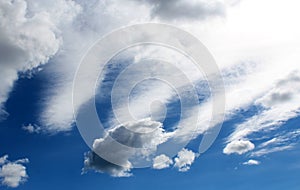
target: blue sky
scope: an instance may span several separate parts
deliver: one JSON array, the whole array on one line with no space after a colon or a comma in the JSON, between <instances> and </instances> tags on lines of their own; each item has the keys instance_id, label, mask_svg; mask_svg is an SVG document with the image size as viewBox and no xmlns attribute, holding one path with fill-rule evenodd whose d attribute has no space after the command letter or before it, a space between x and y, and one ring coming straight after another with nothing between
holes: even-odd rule
<instances>
[{"instance_id":1,"label":"blue sky","mask_svg":"<svg viewBox=\"0 0 300 190\"><path fill-rule=\"evenodd\" d=\"M27 171L29 178L27 182L19 186L17 189L65 189L67 188L78 189L86 188L91 189L119 189L123 187L134 189L138 189L142 188L147 189L159 188L168 189L179 189L183 188L196 189L202 188L207 189L280 189L284 188L293 189L298 189L299 185L298 178L300 174L299 149L299 145L292 150L274 153L260 158L261 164L252 166L241 165L249 158L246 156L232 155L228 156L222 153L224 146L224 140L234 129L234 124L239 121L241 117L247 117L250 113L243 113L230 121L225 122L218 138L210 149L196 160L191 169L185 173L180 173L174 168L162 170L155 170L147 168L134 170L134 176L127 178L115 178L105 174L90 172L81 176L81 169L83 166L83 152L89 151L89 147L85 144L76 128L69 132L54 135L36 134L29 134L21 128L24 123L35 121L38 106L34 106L44 84L44 76L42 71L32 79L22 78L16 84L12 94L6 104L6 107L10 114L8 118L1 123L1 139L0 144L2 145L1 154L8 154L11 160L15 160L26 156L31 161L27 165ZM291 130L297 128L300 118L295 118L283 125L282 128Z\"/></svg>"},{"instance_id":2,"label":"blue sky","mask_svg":"<svg viewBox=\"0 0 300 190\"><path fill-rule=\"evenodd\" d=\"M299 189L300 163L299 159L300 125L300 72L299 61L300 27L295 24L300 15L297 9L299 3L295 0L280 1L262 0L226 0L196 1L178 0L170 1L148 0L141 1L131 0L70 1L66 0L42 1L20 0L16 1L0 0L0 189L92 189L201 189ZM218 135L206 152L199 154L199 146L209 142L203 141L207 133ZM137 43L122 49L111 58L110 53L123 43L137 40L148 44ZM200 55L210 66L200 68L195 55ZM93 105L96 109L97 117L106 130L101 129L93 116ZM210 83L210 79L216 79L220 74L223 82ZM214 112L218 116L223 112L225 117L218 117L210 123ZM102 64L105 57L110 57L108 63ZM221 131L215 130L218 124L222 124ZM215 104L218 110L213 110Z\"/></svg>"},{"instance_id":3,"label":"blue sky","mask_svg":"<svg viewBox=\"0 0 300 190\"><path fill-rule=\"evenodd\" d=\"M1 136L2 154L9 154L11 160L15 160L24 157L30 158L30 162L27 167L29 178L28 182L18 187L18 189L65 189L67 188L78 189L86 188L91 189L118 189L124 187L135 189L143 188L150 189L156 188L171 189L179 189L183 188L196 189L200 188L211 189L251 189L255 188L264 189L280 189L284 187L290 189L297 189L299 185L298 178L300 174L299 169L300 165L299 158L299 148L289 151L285 151L272 154L261 159L262 164L257 166L245 166L240 163L247 161L247 157L234 156L227 156L222 153L224 146L224 139L233 129L234 121L225 123L217 140L211 148L202 156L198 158L189 172L185 173L179 173L174 169L168 169L159 171L151 169L138 169L134 170L134 176L129 178L113 178L108 175L91 172L81 176L81 169L83 166L83 152L90 150L82 139L76 128L70 132L52 136L36 134L29 134L20 128L24 123L34 120L36 110L29 106L35 104L39 89L36 87L41 85L43 76L39 74L33 79L24 78L17 82L16 87L6 105L8 111L10 111L10 115L5 121L1 123ZM300 117L287 123L282 127L293 128L299 123Z\"/></svg>"}]
</instances>

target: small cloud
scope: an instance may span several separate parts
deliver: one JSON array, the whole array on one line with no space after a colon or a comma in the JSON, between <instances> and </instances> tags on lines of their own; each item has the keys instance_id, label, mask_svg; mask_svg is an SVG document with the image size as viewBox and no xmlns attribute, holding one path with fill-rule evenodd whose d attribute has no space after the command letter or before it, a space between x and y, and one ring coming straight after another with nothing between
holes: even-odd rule
<instances>
[{"instance_id":1,"label":"small cloud","mask_svg":"<svg viewBox=\"0 0 300 190\"><path fill-rule=\"evenodd\" d=\"M252 150L255 148L255 145L251 142L248 140L236 140L227 144L223 151L224 154L231 154L235 153L240 155Z\"/></svg>"},{"instance_id":2,"label":"small cloud","mask_svg":"<svg viewBox=\"0 0 300 190\"><path fill-rule=\"evenodd\" d=\"M8 155L4 155L6 156L0 157L0 180L2 184L3 185L8 187L15 188L19 186L22 183L26 181L27 181L28 177L26 170L26 167L22 165L27 163L30 161L26 158L17 160L17 161L12 162L8 160Z\"/></svg>"},{"instance_id":3,"label":"small cloud","mask_svg":"<svg viewBox=\"0 0 300 190\"><path fill-rule=\"evenodd\" d=\"M179 152L177 156L174 160L175 162L174 167L179 168L177 169L181 172L185 172L189 170L191 166L195 159L196 155L193 151L189 150L188 150L184 148Z\"/></svg>"},{"instance_id":4,"label":"small cloud","mask_svg":"<svg viewBox=\"0 0 300 190\"><path fill-rule=\"evenodd\" d=\"M167 156L163 154L162 155L156 156L153 160L153 166L151 166L155 169L162 169L170 167L171 164L172 166L173 162L168 156Z\"/></svg>"},{"instance_id":5,"label":"small cloud","mask_svg":"<svg viewBox=\"0 0 300 190\"><path fill-rule=\"evenodd\" d=\"M33 124L35 125L29 124L27 125L23 125L22 128L24 130L31 134L34 133L40 133L42 130L40 126Z\"/></svg>"},{"instance_id":6,"label":"small cloud","mask_svg":"<svg viewBox=\"0 0 300 190\"><path fill-rule=\"evenodd\" d=\"M9 115L8 112L5 111L2 105L0 105L0 122L6 119L8 116Z\"/></svg>"},{"instance_id":7,"label":"small cloud","mask_svg":"<svg viewBox=\"0 0 300 190\"><path fill-rule=\"evenodd\" d=\"M0 157L0 165L2 165L6 163L8 158L8 155L4 155L3 157Z\"/></svg>"},{"instance_id":8,"label":"small cloud","mask_svg":"<svg viewBox=\"0 0 300 190\"><path fill-rule=\"evenodd\" d=\"M243 165L259 165L260 163L260 161L255 160L252 159L248 160L248 161L243 163Z\"/></svg>"}]
</instances>

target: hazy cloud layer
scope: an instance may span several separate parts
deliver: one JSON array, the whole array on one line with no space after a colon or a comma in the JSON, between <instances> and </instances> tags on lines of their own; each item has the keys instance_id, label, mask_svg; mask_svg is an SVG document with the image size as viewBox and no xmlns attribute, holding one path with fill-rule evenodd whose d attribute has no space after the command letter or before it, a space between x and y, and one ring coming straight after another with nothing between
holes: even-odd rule
<instances>
[{"instance_id":1,"label":"hazy cloud layer","mask_svg":"<svg viewBox=\"0 0 300 190\"><path fill-rule=\"evenodd\" d=\"M147 2L151 7L151 14L153 18L157 17L161 19L168 20L184 20L189 21L205 19L216 16L224 16L225 12L225 3L221 1L215 0L175 0L171 1L151 0L144 0L141 2Z\"/></svg>"}]
</instances>

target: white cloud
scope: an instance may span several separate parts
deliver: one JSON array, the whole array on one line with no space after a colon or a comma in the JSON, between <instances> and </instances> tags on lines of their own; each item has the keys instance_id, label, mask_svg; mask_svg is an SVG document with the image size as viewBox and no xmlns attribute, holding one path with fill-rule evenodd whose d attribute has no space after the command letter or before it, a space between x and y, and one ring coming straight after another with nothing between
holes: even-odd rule
<instances>
[{"instance_id":1,"label":"white cloud","mask_svg":"<svg viewBox=\"0 0 300 190\"><path fill-rule=\"evenodd\" d=\"M299 105L294 106L296 107L291 106L295 103L294 102L298 100L298 96L297 95L300 91L300 75L299 71L294 71L283 79L277 82L277 84L265 95L257 101L257 104L260 104L267 108L274 108L278 106L282 107L282 106L286 105L290 107L291 110L298 110L296 109L300 107Z\"/></svg>"},{"instance_id":2,"label":"white cloud","mask_svg":"<svg viewBox=\"0 0 300 190\"><path fill-rule=\"evenodd\" d=\"M58 0L49 2L41 1L8 1L2 0L0 6L1 17L0 32L0 50L1 60L0 78L2 82L0 86L0 112L4 113L3 106L20 72L29 72L45 63L51 58L51 64L46 71L55 85L51 86L42 99L45 100L40 118L43 125L48 130L57 132L71 129L73 120L72 97L72 81L77 67L86 50L99 37L115 28L129 24L150 21L153 17L158 23L161 19L170 20L178 20L175 25L182 27L196 36L210 49L223 73L226 86L227 108L227 119L241 110L254 104L265 108L263 112L250 118L245 122L237 126L235 131L228 138L224 153L236 153L241 154L253 149L254 145L247 138L251 133L272 129L281 125L286 121L299 115L299 89L298 74L292 74L276 84L282 76L286 76L293 71L299 69L300 56L299 55L300 29L299 25L294 25L299 17L298 4L297 0L275 1L244 0L237 6L228 8L224 22L213 21L209 22L202 22L202 17L222 15L224 11L224 4L216 0L211 3L203 1L189 1L179 0L171 2L151 0L140 2L130 0L126 1L110 0L89 2L83 1L62 1ZM191 108L192 112L198 109L202 111L197 122L201 128L197 134L201 134L208 129L204 127L209 121L209 101L199 107ZM173 96L170 91L153 86L153 90L149 92L149 98L156 94L167 102ZM176 136L183 136L189 132L192 122L198 115L193 114L184 121L185 127L179 126ZM142 98L133 106L136 113L143 116L145 105L150 99ZM86 94L83 87L79 107L91 98L94 94ZM278 10L282 10L284 14L278 14ZM141 91L140 98L144 95ZM34 130L30 126L29 131ZM197 9L201 10L198 15ZM184 21L179 20L184 17Z\"/></svg>"},{"instance_id":3,"label":"white cloud","mask_svg":"<svg viewBox=\"0 0 300 190\"><path fill-rule=\"evenodd\" d=\"M267 141L262 143L258 146L259 148L268 146L274 144L281 144L283 141L283 139L279 139L278 137L275 137Z\"/></svg>"},{"instance_id":4,"label":"white cloud","mask_svg":"<svg viewBox=\"0 0 300 190\"><path fill-rule=\"evenodd\" d=\"M227 119L239 112L241 109L245 109L254 104L258 105L258 100L274 88L274 84L284 76L299 68L298 63L300 59L298 52L300 47L294 42L300 40L299 36L296 32L291 39L286 29L282 29L278 30L278 23L272 21L280 20L284 26L292 31L299 31L299 27L295 26L292 22L285 22L295 17L294 12L286 14L279 18L276 9L272 9L266 19L264 9L259 10L259 15L254 15L250 12L262 2L245 0L239 6L231 8L228 12L226 24L222 24L213 22L211 24L201 23L201 27L195 27L185 22L182 26L201 39L213 53L223 73L226 86L226 101ZM247 125L244 129L237 127L237 129L229 138L228 143L235 140L243 139L253 132L261 130L271 126L280 126L284 121L297 116L297 102L294 98L293 103L282 106L282 104L275 109L267 110L260 115L254 117ZM205 127L209 121L210 114L201 112L199 121L198 123L200 127L197 134L201 134L207 130ZM280 7L284 6L286 10L293 8L297 1L290 1L289 5L279 1L275 6ZM189 128L185 127L182 131L177 131L178 136L184 136L184 134L190 134ZM198 108L193 109L207 110L208 106L205 103ZM190 127L189 118L184 122ZM271 25L267 27L263 27L267 21ZM264 2L263 5L269 8L268 3ZM144 104L137 104L140 109ZM191 118L199 116L191 114ZM282 67L282 63L285 63L285 67ZM274 115L280 116L274 119ZM180 21L177 25L181 26ZM284 47L280 44L285 43ZM271 33L272 36L266 35ZM281 114L277 114L280 110Z\"/></svg>"},{"instance_id":5,"label":"white cloud","mask_svg":"<svg viewBox=\"0 0 300 190\"><path fill-rule=\"evenodd\" d=\"M43 106L44 108L40 118L43 125L47 127L48 130L56 132L72 130L73 116L72 93L73 81L76 70L82 58L85 54L87 49L97 40L107 33L116 28L133 23L138 23L142 21L148 21L149 9L142 4L129 0L130 1L109 0L88 2L79 0L77 2L82 10L77 16L76 20L71 24L61 28L62 34L63 44L61 53L55 57L53 66L47 70L49 76L55 76L55 85L45 93L46 98ZM87 93L83 86L80 102L77 106L79 107L88 101L94 94ZM96 72L92 68L90 72Z\"/></svg>"},{"instance_id":6,"label":"white cloud","mask_svg":"<svg viewBox=\"0 0 300 190\"><path fill-rule=\"evenodd\" d=\"M290 36L288 30L299 31L300 27L294 25L293 22L295 18L294 11L282 15L278 15L277 8L288 10L294 10L297 5L297 1L291 0L288 5L284 1L279 1L275 3L271 1L252 1L246 0L241 2L239 6L233 7L227 11L226 24L222 25L218 24L213 26L208 26L212 29L210 34L205 33L210 29L197 29L192 26L188 27L195 35L201 39L212 52L223 73L226 86L226 97L227 119L241 110L253 105L255 101L271 90L276 82L293 71L299 69L300 56L296 52L300 48L294 43L300 41L299 35L295 31L295 35ZM260 4L261 9L254 15L250 12L256 10L257 4ZM283 27L278 28L278 21L282 22ZM265 15L265 8L262 7L268 7L268 15ZM272 8L269 8L269 3L272 3ZM267 28L264 23L269 23ZM263 48L265 47L273 47L271 48ZM273 35L269 36L270 32ZM275 33L270 31L276 31Z\"/></svg>"},{"instance_id":7,"label":"white cloud","mask_svg":"<svg viewBox=\"0 0 300 190\"><path fill-rule=\"evenodd\" d=\"M115 127L109 130L105 137L98 139L94 140L93 148L93 152L86 154L84 172L88 171L89 169L93 169L99 172L106 172L113 176L120 177L126 177L131 175L130 171L132 168L132 164L130 160L134 160L138 161L141 157L144 161L144 159L151 158L152 154L155 154L158 145L162 144L164 142L169 138L170 134L165 132L164 131L160 122L152 121L149 119L145 119L134 122L129 122ZM146 133L150 128L151 132L150 133ZM137 133L131 132L136 131Z\"/></svg>"},{"instance_id":8,"label":"white cloud","mask_svg":"<svg viewBox=\"0 0 300 190\"><path fill-rule=\"evenodd\" d=\"M184 148L179 152L177 156L174 160L175 162L174 167L179 168L177 169L181 172L185 172L189 170L191 166L195 159L196 155L193 151L189 150L188 150Z\"/></svg>"},{"instance_id":9,"label":"white cloud","mask_svg":"<svg viewBox=\"0 0 300 190\"><path fill-rule=\"evenodd\" d=\"M281 132L273 138L260 144L258 147L259 148L263 148L273 146L278 146L291 144L297 141L297 140L300 135L300 130L298 129L287 132Z\"/></svg>"},{"instance_id":10,"label":"white cloud","mask_svg":"<svg viewBox=\"0 0 300 190\"><path fill-rule=\"evenodd\" d=\"M131 165L129 164L126 166L120 166L112 163L105 160L99 156L94 152L87 152L85 155L84 161L84 165L83 172L84 173L88 172L89 170L93 170L97 172L103 173L104 172L109 174L114 177L128 177L132 175L130 172L131 170Z\"/></svg>"},{"instance_id":11,"label":"white cloud","mask_svg":"<svg viewBox=\"0 0 300 190\"><path fill-rule=\"evenodd\" d=\"M111 31L112 29L132 23L139 23L151 20L151 14L154 16L152 3L155 4L167 4L169 3L153 2L143 3L130 0L126 1L121 1L116 0L112 1L96 1L92 3L80 1L76 2L82 7L82 12L77 17L78 19L73 23L72 27L66 27L60 28L62 32L63 46L63 53L59 54L53 61L58 66L49 69L49 75L55 75L56 77L54 88L50 88L46 94L50 94L46 99L44 106L44 110L41 115L41 121L50 131L61 131L70 130L73 122L72 95L72 86L73 78L79 63L85 53L87 48L91 45L104 34ZM223 4L217 1L211 2L202 2L178 1L175 6L176 7L178 3L182 4L189 9L194 9L192 5L197 5L198 9L200 6L199 16L207 17L214 12L214 9L218 15L219 6L221 11ZM94 94L87 94L85 90L82 90L82 97L78 106L79 107L91 98ZM96 18L102 18L100 21Z\"/></svg>"},{"instance_id":12,"label":"white cloud","mask_svg":"<svg viewBox=\"0 0 300 190\"><path fill-rule=\"evenodd\" d=\"M172 159L171 159L167 156L163 154L162 154L158 156L156 156L153 160L153 166L151 166L155 169L162 169L170 167L170 165L174 164L173 163Z\"/></svg>"},{"instance_id":13,"label":"white cloud","mask_svg":"<svg viewBox=\"0 0 300 190\"><path fill-rule=\"evenodd\" d=\"M24 159L20 159L16 161L12 162L7 159L9 157L6 155L0 158L0 180L2 184L3 185L14 188L18 187L21 183L25 182L28 178L28 176L26 172L26 167L22 164L25 164L29 162L30 161L26 158Z\"/></svg>"},{"instance_id":14,"label":"white cloud","mask_svg":"<svg viewBox=\"0 0 300 190\"><path fill-rule=\"evenodd\" d=\"M279 152L287 150L290 150L294 148L295 144L289 144L291 145L287 145L275 147L267 148L263 148L259 150L255 151L252 153L251 154L252 157L258 157L268 154L272 153Z\"/></svg>"},{"instance_id":15,"label":"white cloud","mask_svg":"<svg viewBox=\"0 0 300 190\"><path fill-rule=\"evenodd\" d=\"M244 122L238 125L235 130L230 136L228 141L231 143L239 139L247 138L247 136L253 133L263 131L265 132L274 130L274 129L279 127L283 124L290 119L298 116L299 114L300 105L299 103L300 99L298 95L300 92L299 74L297 72L293 72L285 78L278 81L268 92L256 101L256 105L261 105L264 109L260 114L255 115ZM273 139L274 142L283 141L281 137L280 139ZM265 146L268 144L273 142L266 142L261 146ZM268 152L267 150L262 152Z\"/></svg>"},{"instance_id":16,"label":"white cloud","mask_svg":"<svg viewBox=\"0 0 300 190\"><path fill-rule=\"evenodd\" d=\"M264 142L259 145L256 150L251 153L251 156L255 157L259 157L267 154L284 151L287 150L291 150L296 147L298 142L299 143L300 130L298 129L287 132L285 131L280 132L272 138L271 139Z\"/></svg>"},{"instance_id":17,"label":"white cloud","mask_svg":"<svg viewBox=\"0 0 300 190\"><path fill-rule=\"evenodd\" d=\"M229 8L225 25L214 21L210 23L202 23L197 26L188 22L177 22L178 26L181 26L191 32L204 42L213 53L221 69L231 71L232 65L239 66L244 69L244 73L234 79L234 86L231 82L227 87L227 109L229 113L233 113L238 110L249 105L258 97L267 90L278 77L280 72L281 75L290 71L298 65L293 63L299 58L295 54L296 50L282 52L280 58L278 58L278 52L282 46L278 47L278 42L273 40L284 39L279 37L281 33L269 32L267 29L256 31L256 24L261 26L261 18L252 14L250 7L262 2L244 1L240 6ZM42 123L52 130L59 130L57 131L69 130L73 119L71 96L72 80L79 61L84 53L86 48L96 39L113 28L123 25L130 22L135 23L142 21L149 21L152 10L148 3L138 3L134 1L114 1L102 3L97 1L92 6L88 3L78 1L83 11L78 15L79 19L74 22L74 27L64 28L62 35L64 42L64 53L58 56L54 61L60 63L61 67L50 69L49 73L56 75L58 79L55 88L51 88L47 94L50 94L45 103L45 109L41 117ZM245 65L239 63L245 60L249 60L255 63L255 68L249 67L244 68ZM198 2L190 2L180 1L188 6L194 3L207 6L209 7L209 2L200 1ZM279 35L271 39L263 40L265 33ZM294 47L295 40L287 38L287 47ZM173 4L168 2L164 3L149 1L149 3L156 3L171 6L176 5L179 1ZM284 60L289 65L282 69L280 62ZM92 95L87 95L82 98L82 103L86 102ZM269 45L274 46L274 50L267 48L260 48ZM272 28L277 28L278 24L271 23ZM252 43L255 41L264 42L264 44ZM104 18L100 21L94 19L99 17ZM289 29L294 27L285 23ZM243 34L242 40L236 38ZM242 20L249 20L249 22L242 22ZM74 39L79 42L74 44ZM292 15L284 15L288 18ZM125 12L130 14L122 15ZM249 19L249 15L254 16ZM257 80L262 81L257 84ZM85 30L81 30L84 26ZM231 72L227 74L235 74ZM272 31L279 31L276 29Z\"/></svg>"},{"instance_id":18,"label":"white cloud","mask_svg":"<svg viewBox=\"0 0 300 190\"><path fill-rule=\"evenodd\" d=\"M248 160L248 161L243 163L243 165L259 165L260 163L260 161L255 160L252 159Z\"/></svg>"},{"instance_id":19,"label":"white cloud","mask_svg":"<svg viewBox=\"0 0 300 190\"><path fill-rule=\"evenodd\" d=\"M251 149L252 151L255 147L255 145L251 142L248 140L237 140L233 141L227 144L223 151L224 154L231 154L235 153L239 154L243 154L250 151Z\"/></svg>"},{"instance_id":20,"label":"white cloud","mask_svg":"<svg viewBox=\"0 0 300 190\"><path fill-rule=\"evenodd\" d=\"M216 16L225 16L225 4L223 1L215 0L209 0L211 1L203 0L175 0L171 1L149 0L145 0L141 2L148 2L151 8L151 14L153 18L157 17L164 20L186 20L190 21L193 20L200 20L205 19Z\"/></svg>"},{"instance_id":21,"label":"white cloud","mask_svg":"<svg viewBox=\"0 0 300 190\"><path fill-rule=\"evenodd\" d=\"M0 0L0 13L1 11L0 20L1 20L0 27L0 54L1 58L0 63L1 68L0 73L0 80L2 81L0 87L0 112L5 113L3 105L7 99L12 88L15 82L18 78L19 73L29 72L29 73L41 65L47 63L51 57L57 53L62 42L59 36L60 31L57 26L60 20L66 20L62 15L54 15L55 11L49 12L40 10L34 11L31 8L30 2L23 0L14 1L6 0Z\"/></svg>"},{"instance_id":22,"label":"white cloud","mask_svg":"<svg viewBox=\"0 0 300 190\"><path fill-rule=\"evenodd\" d=\"M9 163L1 167L0 176L2 179L2 184L7 186L10 187L18 187L21 182L26 181L27 178L26 169L25 167L19 164Z\"/></svg>"},{"instance_id":23,"label":"white cloud","mask_svg":"<svg viewBox=\"0 0 300 190\"><path fill-rule=\"evenodd\" d=\"M24 125L23 124L22 129L28 132L29 133L38 133L42 132L42 128L40 126L36 125L28 124L29 125Z\"/></svg>"},{"instance_id":24,"label":"white cloud","mask_svg":"<svg viewBox=\"0 0 300 190\"><path fill-rule=\"evenodd\" d=\"M0 165L2 165L6 163L8 158L8 155L4 155L3 157L0 157Z\"/></svg>"}]
</instances>

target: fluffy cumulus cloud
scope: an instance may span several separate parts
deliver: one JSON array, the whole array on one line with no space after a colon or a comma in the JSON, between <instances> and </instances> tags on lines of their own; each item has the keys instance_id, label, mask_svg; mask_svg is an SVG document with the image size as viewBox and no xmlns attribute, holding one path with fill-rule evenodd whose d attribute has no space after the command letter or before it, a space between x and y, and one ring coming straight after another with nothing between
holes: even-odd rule
<instances>
[{"instance_id":1,"label":"fluffy cumulus cloud","mask_svg":"<svg viewBox=\"0 0 300 190\"><path fill-rule=\"evenodd\" d=\"M21 183L25 182L28 178L27 172L26 171L26 167L23 165L25 164L29 162L29 161L27 158L18 160L13 162L8 160L8 155L4 155L3 157L0 157L0 180L2 184L3 185L9 187L14 188L18 187Z\"/></svg>"},{"instance_id":2,"label":"fluffy cumulus cloud","mask_svg":"<svg viewBox=\"0 0 300 190\"><path fill-rule=\"evenodd\" d=\"M86 154L84 171L91 169L93 169L99 172L107 172L113 176L122 177L131 175L130 171L133 166L131 160L139 159L140 157L145 158L151 158L152 154L154 154L158 146L164 142L169 138L170 134L164 131L162 124L160 122L152 121L149 119L145 119L134 122L129 122L115 127L109 130L107 134L102 138L94 140L93 147L93 151ZM100 158L97 154L100 154ZM122 144L120 147L120 143Z\"/></svg>"},{"instance_id":3,"label":"fluffy cumulus cloud","mask_svg":"<svg viewBox=\"0 0 300 190\"><path fill-rule=\"evenodd\" d=\"M20 0L13 1L9 0L0 0L0 17L1 21L0 26L0 58L1 56L0 64L1 68L0 73L0 80L2 81L0 85L0 113L5 113L4 108L4 104L8 97L9 93L13 87L14 83L18 78L19 73L28 73L32 72L41 65L47 63L49 59L57 53L62 42L59 34L60 32L58 26L61 20L65 21L65 17L57 12L48 12L44 10L34 10L30 1Z\"/></svg>"},{"instance_id":4,"label":"fluffy cumulus cloud","mask_svg":"<svg viewBox=\"0 0 300 190\"><path fill-rule=\"evenodd\" d=\"M49 17L49 15L43 12L34 14L29 16L27 10L27 2L22 0L17 1L1 0L0 3L0 17L1 21L0 28L0 58L1 56L0 64L1 68L0 73L0 80L2 81L0 87L0 109L3 109L3 103L6 101L15 81L17 80L19 72L23 72L30 71L42 64L47 62L51 56L53 56L58 50L60 42L56 35L57 29Z\"/></svg>"},{"instance_id":5,"label":"fluffy cumulus cloud","mask_svg":"<svg viewBox=\"0 0 300 190\"><path fill-rule=\"evenodd\" d=\"M231 154L235 153L239 154L243 154L250 151L251 149L252 151L255 147L255 145L248 140L235 140L237 141L233 141L227 144L223 151L223 153L227 154Z\"/></svg>"},{"instance_id":6,"label":"fluffy cumulus cloud","mask_svg":"<svg viewBox=\"0 0 300 190\"><path fill-rule=\"evenodd\" d=\"M180 152L179 151L177 156L174 160L175 162L174 167L179 168L177 169L181 172L185 172L189 170L196 157L196 154L192 151L184 148Z\"/></svg>"},{"instance_id":7,"label":"fluffy cumulus cloud","mask_svg":"<svg viewBox=\"0 0 300 190\"><path fill-rule=\"evenodd\" d=\"M173 163L172 159L171 159L167 156L163 154L162 154L158 156L156 156L153 160L153 166L151 166L155 169L162 169L170 167L170 165L174 164Z\"/></svg>"}]
</instances>

